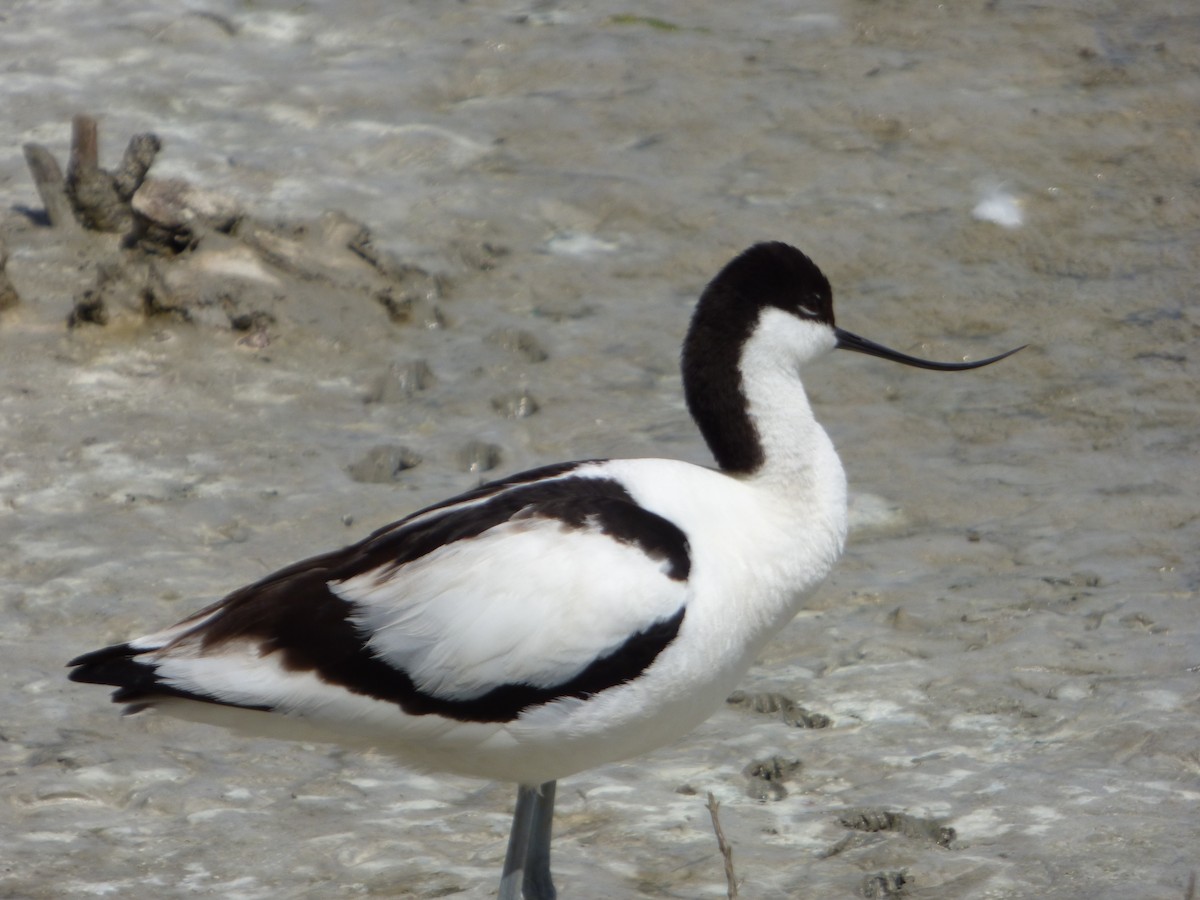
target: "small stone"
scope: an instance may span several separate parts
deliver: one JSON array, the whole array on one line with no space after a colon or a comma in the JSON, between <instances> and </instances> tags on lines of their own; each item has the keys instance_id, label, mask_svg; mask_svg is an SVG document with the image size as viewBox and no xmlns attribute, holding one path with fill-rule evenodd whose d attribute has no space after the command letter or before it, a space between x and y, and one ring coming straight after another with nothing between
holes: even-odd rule
<instances>
[{"instance_id":1,"label":"small stone","mask_svg":"<svg viewBox=\"0 0 1200 900\"><path fill-rule=\"evenodd\" d=\"M392 403L407 400L417 393L430 387L436 381L428 364L423 358L403 363L390 363L384 373L377 377L364 398L364 403Z\"/></svg>"},{"instance_id":2,"label":"small stone","mask_svg":"<svg viewBox=\"0 0 1200 900\"><path fill-rule=\"evenodd\" d=\"M243 543L249 539L251 532L242 520L235 519L225 524L220 526L215 529L217 534L227 542L235 544Z\"/></svg>"},{"instance_id":3,"label":"small stone","mask_svg":"<svg viewBox=\"0 0 1200 900\"><path fill-rule=\"evenodd\" d=\"M370 243L371 237L369 228L361 222L340 211L326 211L318 220L321 240L330 247L341 248L360 248Z\"/></svg>"},{"instance_id":4,"label":"small stone","mask_svg":"<svg viewBox=\"0 0 1200 900\"><path fill-rule=\"evenodd\" d=\"M521 390L493 397L491 403L494 410L507 418L524 418L534 415L539 409L539 405L527 391Z\"/></svg>"},{"instance_id":5,"label":"small stone","mask_svg":"<svg viewBox=\"0 0 1200 900\"><path fill-rule=\"evenodd\" d=\"M246 313L229 315L229 325L232 330L241 332L258 331L263 330L275 324L275 317L269 312L256 310Z\"/></svg>"},{"instance_id":6,"label":"small stone","mask_svg":"<svg viewBox=\"0 0 1200 900\"><path fill-rule=\"evenodd\" d=\"M532 363L538 363L546 360L549 356L542 347L536 337L527 331L518 329L503 328L494 331L485 336L484 342L490 345L500 347L517 355L527 362Z\"/></svg>"},{"instance_id":7,"label":"small stone","mask_svg":"<svg viewBox=\"0 0 1200 900\"><path fill-rule=\"evenodd\" d=\"M439 330L446 327L446 320L439 307L431 300L414 291L400 291L389 287L381 290L374 295L377 302L384 307L390 321L398 325L412 325L429 330Z\"/></svg>"},{"instance_id":8,"label":"small stone","mask_svg":"<svg viewBox=\"0 0 1200 900\"><path fill-rule=\"evenodd\" d=\"M398 481L402 472L419 464L422 460L420 456L408 448L400 445L381 445L373 448L360 460L346 468L352 479L361 483L392 483Z\"/></svg>"},{"instance_id":9,"label":"small stone","mask_svg":"<svg viewBox=\"0 0 1200 900\"><path fill-rule=\"evenodd\" d=\"M147 179L132 196L133 210L157 226L174 231L201 225L217 231L228 232L243 214L241 206L233 199L218 192L198 188L181 179Z\"/></svg>"},{"instance_id":10,"label":"small stone","mask_svg":"<svg viewBox=\"0 0 1200 900\"><path fill-rule=\"evenodd\" d=\"M869 900L883 900L883 898L894 898L903 896L908 893L904 890L908 880L903 872L881 872L864 876L860 886L861 895Z\"/></svg>"},{"instance_id":11,"label":"small stone","mask_svg":"<svg viewBox=\"0 0 1200 900\"><path fill-rule=\"evenodd\" d=\"M490 271L496 268L499 260L509 255L512 251L507 247L486 242L476 244L462 244L457 247L459 255L464 263L469 267L482 272Z\"/></svg>"},{"instance_id":12,"label":"small stone","mask_svg":"<svg viewBox=\"0 0 1200 900\"><path fill-rule=\"evenodd\" d=\"M459 466L462 471L473 473L490 471L498 466L502 457L501 447L490 443L473 440L462 447L457 454Z\"/></svg>"},{"instance_id":13,"label":"small stone","mask_svg":"<svg viewBox=\"0 0 1200 900\"><path fill-rule=\"evenodd\" d=\"M752 799L763 800L781 800L787 796L787 790L782 783L788 780L803 766L799 760L774 756L767 759L751 761L742 771L748 780L746 792Z\"/></svg>"}]
</instances>

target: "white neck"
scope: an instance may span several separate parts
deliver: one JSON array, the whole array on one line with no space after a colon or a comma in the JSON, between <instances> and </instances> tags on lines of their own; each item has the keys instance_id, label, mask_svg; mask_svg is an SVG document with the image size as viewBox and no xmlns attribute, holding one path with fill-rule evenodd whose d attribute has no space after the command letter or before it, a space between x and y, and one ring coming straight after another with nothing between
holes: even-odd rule
<instances>
[{"instance_id":1,"label":"white neck","mask_svg":"<svg viewBox=\"0 0 1200 900\"><path fill-rule=\"evenodd\" d=\"M768 309L744 346L739 366L742 392L762 450L762 465L744 479L762 486L775 495L802 506L808 514L826 517L826 522L845 536L846 484L844 471L829 436L815 418L799 375L800 363L833 348L834 337L829 329L812 327L786 314Z\"/></svg>"}]
</instances>

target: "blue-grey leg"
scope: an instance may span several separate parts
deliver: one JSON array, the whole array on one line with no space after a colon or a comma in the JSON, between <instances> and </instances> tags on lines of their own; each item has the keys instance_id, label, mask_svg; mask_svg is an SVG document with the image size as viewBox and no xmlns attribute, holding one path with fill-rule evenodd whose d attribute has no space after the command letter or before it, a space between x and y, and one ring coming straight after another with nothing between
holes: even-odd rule
<instances>
[{"instance_id":1,"label":"blue-grey leg","mask_svg":"<svg viewBox=\"0 0 1200 900\"><path fill-rule=\"evenodd\" d=\"M524 880L524 900L555 900L557 895L552 880L550 864L550 850L556 788L556 781L549 781L538 787L527 850Z\"/></svg>"},{"instance_id":2,"label":"blue-grey leg","mask_svg":"<svg viewBox=\"0 0 1200 900\"><path fill-rule=\"evenodd\" d=\"M519 784L516 803L497 900L521 900L524 880L524 872L537 796L537 789Z\"/></svg>"},{"instance_id":3,"label":"blue-grey leg","mask_svg":"<svg viewBox=\"0 0 1200 900\"><path fill-rule=\"evenodd\" d=\"M555 900L556 893L551 880L549 846L556 782L549 782L539 787L518 786L517 801L497 900Z\"/></svg>"}]
</instances>

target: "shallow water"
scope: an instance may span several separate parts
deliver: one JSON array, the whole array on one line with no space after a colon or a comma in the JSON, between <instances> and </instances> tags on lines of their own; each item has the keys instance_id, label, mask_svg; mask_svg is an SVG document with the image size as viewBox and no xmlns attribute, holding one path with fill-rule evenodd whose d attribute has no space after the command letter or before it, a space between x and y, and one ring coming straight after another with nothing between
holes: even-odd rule
<instances>
[{"instance_id":1,"label":"shallow water","mask_svg":"<svg viewBox=\"0 0 1200 900\"><path fill-rule=\"evenodd\" d=\"M0 14L0 98L10 149L0 160L3 235L23 304L0 320L0 596L4 597L0 897L492 896L510 816L510 787L410 774L381 757L254 740L149 716L121 720L100 691L66 683L62 663L74 654L163 625L274 567L342 542L478 480L461 456L472 439L499 448L497 474L553 460L615 454L708 459L679 398L677 347L698 290L725 260L755 239L787 239L812 255L833 281L840 325L903 349L945 359L1031 345L1012 361L982 372L939 376L839 353L806 374L806 385L847 466L859 523L841 567L747 677L745 690L781 692L833 721L816 731L730 707L680 744L561 784L554 865L564 897L724 897L726 885L703 797L715 793L746 898L861 896L872 876L902 873L913 898L1183 898L1200 839L1199 505L1196 293L1200 213L1195 177L1200 22L1189 3L1103 4L663 3L635 12L617 3L207 4L10 2ZM401 326L310 285L288 295L265 349L216 328L170 325L65 331L71 300L92 280L93 256L21 213L39 206L18 148L38 140L65 157L72 113L100 115L103 159L114 161L129 134L153 129L167 145L153 171L233 193L259 216L303 219L335 207L370 225L378 244L445 278L441 328ZM358 482L346 472L375 446L398 442L423 458L394 485ZM364 404L389 365L425 360L433 381L411 396ZM799 760L779 799L752 799L743 767L770 756ZM540 362L495 332L527 330L548 355ZM944 846L895 813L955 829ZM538 403L535 415L505 417L522 391Z\"/></svg>"}]
</instances>

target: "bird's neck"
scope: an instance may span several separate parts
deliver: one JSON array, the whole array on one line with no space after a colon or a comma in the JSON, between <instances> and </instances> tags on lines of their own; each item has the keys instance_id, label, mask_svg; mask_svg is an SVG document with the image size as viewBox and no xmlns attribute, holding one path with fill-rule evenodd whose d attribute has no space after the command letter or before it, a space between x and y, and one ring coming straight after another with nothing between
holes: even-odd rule
<instances>
[{"instance_id":1,"label":"bird's neck","mask_svg":"<svg viewBox=\"0 0 1200 900\"><path fill-rule=\"evenodd\" d=\"M731 540L739 548L737 562L752 561L758 583L767 586L749 613L739 605L738 621L725 624L750 636L746 639L757 646L795 614L806 593L821 581L843 549L847 531L846 479L831 440L814 416L797 372L753 367L742 380L743 408L757 446L757 464L753 469L725 472L750 490L754 505L750 525L734 509L724 527L745 535L747 541ZM714 452L731 438L710 428L704 434Z\"/></svg>"},{"instance_id":2,"label":"bird's neck","mask_svg":"<svg viewBox=\"0 0 1200 900\"><path fill-rule=\"evenodd\" d=\"M723 372L710 364L703 378L693 378L688 385L688 404L722 472L759 486L807 520L818 519L831 531L844 535L846 500L845 475L831 440L816 419L794 365L779 358L778 365L744 352L739 359L729 360Z\"/></svg>"},{"instance_id":3,"label":"bird's neck","mask_svg":"<svg viewBox=\"0 0 1200 900\"><path fill-rule=\"evenodd\" d=\"M721 471L736 477L778 483L790 491L810 489L823 480L843 480L841 465L827 435L815 418L799 376L795 354L788 351L789 331L768 319L765 327L749 327L741 341L710 335L702 316L696 317L684 351L684 386L688 406Z\"/></svg>"},{"instance_id":4,"label":"bird's neck","mask_svg":"<svg viewBox=\"0 0 1200 900\"><path fill-rule=\"evenodd\" d=\"M811 509L829 506L835 511L845 505L845 475L829 435L816 419L803 386L795 371L780 367L755 367L742 373L742 392L745 397L746 418L752 426L761 462L751 471L740 473L743 477L769 488L779 496L793 497Z\"/></svg>"}]
</instances>

